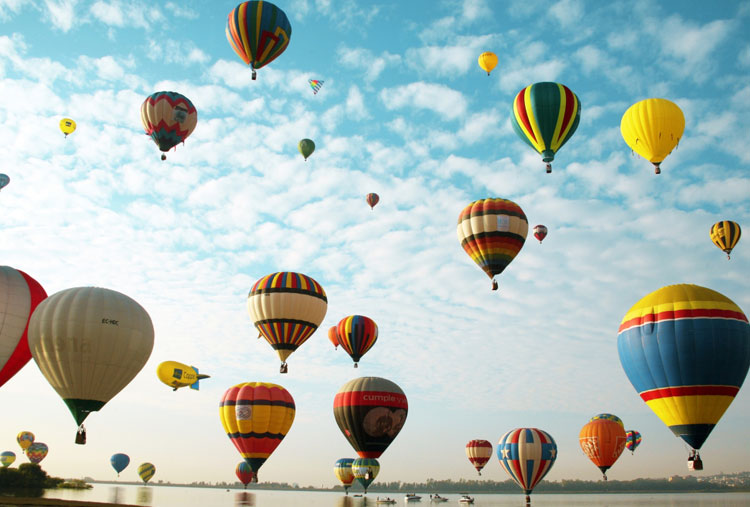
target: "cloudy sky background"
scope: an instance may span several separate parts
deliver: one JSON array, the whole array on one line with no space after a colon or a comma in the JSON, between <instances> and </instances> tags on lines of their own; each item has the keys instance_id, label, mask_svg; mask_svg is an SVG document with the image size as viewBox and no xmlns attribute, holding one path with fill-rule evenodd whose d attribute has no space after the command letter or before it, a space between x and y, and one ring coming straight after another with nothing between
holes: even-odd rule
<instances>
[{"instance_id":1,"label":"cloudy sky background","mask_svg":"<svg viewBox=\"0 0 750 507\"><path fill-rule=\"evenodd\" d=\"M556 438L560 454L548 480L601 477L578 446L578 431L595 413L612 412L645 438L635 455L624 454L608 474L613 480L686 474L686 449L639 398L620 367L615 340L620 319L639 298L669 283L696 283L721 292L750 311L750 255L744 238L728 260L709 240L709 226L724 218L750 225L750 76L749 2L620 1L606 5L590 0L488 2L471 0L353 2L346 0L276 2L290 17L293 37L286 52L251 81L249 70L233 52L224 35L227 15L237 2L160 2L160 9L145 1L0 0L0 168L12 181L0 194L0 263L28 272L51 294L73 286L101 286L125 293L147 308L156 329L155 347L147 366L119 395L87 420L88 445L74 445L75 421L33 362L0 389L0 450L20 451L14 435L28 429L51 448L43 466L51 475L115 479L109 455L125 451L132 459L122 478L135 480L138 463L154 462L157 481L232 481L239 455L224 433L218 415L219 398L228 387L248 380L283 384L297 401L297 415L291 432L261 470L260 479L333 486L333 462L355 455L333 420L332 399L342 384L359 375L383 376L402 386L411 407L403 431L382 457L379 481L476 478L463 447L473 437L493 441L515 426L538 426ZM279 270L300 271L322 283L330 302L322 328L289 358L289 375L279 375L277 354L256 333L244 307L248 290L258 278ZM531 235L492 293L488 279L462 250L454 232L459 211L473 200L488 197L510 198L523 208L531 225L545 223L551 232L541 246ZM511 100L522 87L537 81L561 81L582 100L581 124L546 174L539 156L517 137L508 122ZM656 176L650 163L632 154L619 133L620 118L630 104L649 97L666 97L681 106L687 120L684 138ZM164 163L156 146L142 131L139 108L146 95L170 89L188 96L198 109L198 128ZM742 390L702 450L707 474L746 470L750 393ZM355 371L346 353L333 350L324 331L354 312L372 317L380 328L379 340ZM198 391L172 391L155 377L156 365L168 359L193 364L212 376ZM489 49L500 57L490 78L477 65L478 54ZM311 137L318 147L306 163L296 150L298 140ZM73 117L79 129L65 140L57 127L61 117ZM494 457L482 477L506 480ZM372 212L363 197L376 191L382 200ZM310 78L326 81L316 96L307 85Z\"/></svg>"}]
</instances>

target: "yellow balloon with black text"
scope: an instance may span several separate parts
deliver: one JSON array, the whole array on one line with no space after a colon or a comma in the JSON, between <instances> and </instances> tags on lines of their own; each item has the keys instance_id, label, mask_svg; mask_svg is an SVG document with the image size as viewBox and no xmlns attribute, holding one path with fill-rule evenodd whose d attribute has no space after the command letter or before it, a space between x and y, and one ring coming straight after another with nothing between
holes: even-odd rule
<instances>
[{"instance_id":1,"label":"yellow balloon with black text","mask_svg":"<svg viewBox=\"0 0 750 507\"><path fill-rule=\"evenodd\" d=\"M206 378L210 378L210 375L199 374L198 368L174 361L166 361L159 364L156 371L160 381L176 390L183 387L189 387L195 390L199 390L199 381Z\"/></svg>"}]
</instances>

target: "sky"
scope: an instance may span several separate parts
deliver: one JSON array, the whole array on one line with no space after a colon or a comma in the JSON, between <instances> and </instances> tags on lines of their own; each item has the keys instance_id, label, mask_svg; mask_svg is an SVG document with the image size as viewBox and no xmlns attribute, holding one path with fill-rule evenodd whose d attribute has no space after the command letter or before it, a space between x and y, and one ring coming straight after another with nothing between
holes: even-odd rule
<instances>
[{"instance_id":1,"label":"sky","mask_svg":"<svg viewBox=\"0 0 750 507\"><path fill-rule=\"evenodd\" d=\"M278 0L293 26L288 50L251 80L251 71L231 49L223 30L236 1L0 0L0 170L12 179L0 195L0 263L28 272L51 294L70 287L99 286L125 293L147 309L155 328L154 349L147 364L127 387L87 420L88 444L74 445L75 421L33 361L0 389L0 450L20 451L15 434L28 429L51 448L42 468L54 476L116 479L108 457L122 451L132 458L121 479L137 480L136 465L149 460L157 469L153 482L232 481L240 456L221 427L218 405L224 391L239 382L262 381L283 385L296 400L297 414L289 434L260 470L260 480L333 487L333 462L355 454L335 423L332 406L338 388L358 376L382 376L400 385L409 400L405 427L381 458L379 481L477 478L463 451L469 439L497 440L513 427L538 427L554 436L559 455L546 480L602 477L578 446L578 431L593 415L609 411L644 436L634 456L626 451L607 475L612 479L687 475L686 448L639 398L620 365L616 346L618 325L629 308L647 294L671 283L693 283L717 290L750 312L750 250L742 239L729 260L708 238L712 223L726 219L750 225L750 36L750 2L542 0L436 0L426 1ZM329 308L320 329L289 358L289 374L280 375L277 354L256 333L246 309L247 293L256 280L275 271L298 271L316 279L326 290ZM518 256L499 278L498 292L462 249L455 234L458 214L469 202L489 197L509 198L523 207L530 225L545 224L550 233L541 245L530 234ZM548 175L538 154L513 133L509 114L514 95L525 86L538 81L561 81L579 95L582 111L579 129L557 155ZM680 143L656 176L650 163L630 151L618 128L628 106L649 97L669 98L683 110L687 124ZM148 94L168 89L188 96L198 110L198 124L191 136L162 162L158 148L143 132L139 107ZM706 474L747 470L750 393L742 389L702 449ZM379 339L355 370L349 357L328 342L326 330L351 313L370 316L379 325ZM198 391L173 391L156 379L156 366L167 359L195 365L211 376ZM495 51L500 62L489 78L476 63L481 51ZM306 163L296 149L300 138L314 139L317 149ZM78 129L65 140L57 125L63 116L75 119ZM507 479L494 456L481 478ZM374 211L364 201L369 191L381 195ZM315 96L307 79L325 81Z\"/></svg>"}]
</instances>

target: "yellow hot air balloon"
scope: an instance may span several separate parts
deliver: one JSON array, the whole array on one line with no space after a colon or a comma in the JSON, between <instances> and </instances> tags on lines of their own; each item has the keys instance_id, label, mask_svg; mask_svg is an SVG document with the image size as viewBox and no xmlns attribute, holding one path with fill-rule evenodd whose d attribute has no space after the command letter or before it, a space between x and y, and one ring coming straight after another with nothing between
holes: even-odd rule
<instances>
[{"instance_id":1,"label":"yellow hot air balloon","mask_svg":"<svg viewBox=\"0 0 750 507\"><path fill-rule=\"evenodd\" d=\"M497 55L492 52L483 52L478 59L478 63L481 68L486 72L489 77L491 71L497 66L498 60Z\"/></svg>"},{"instance_id":2,"label":"yellow hot air balloon","mask_svg":"<svg viewBox=\"0 0 750 507\"><path fill-rule=\"evenodd\" d=\"M60 130L64 133L65 137L72 133L76 130L76 122L68 117L61 119L59 124Z\"/></svg>"},{"instance_id":3,"label":"yellow hot air balloon","mask_svg":"<svg viewBox=\"0 0 750 507\"><path fill-rule=\"evenodd\" d=\"M684 116L680 108L674 103L666 99L656 98L651 98L640 101L630 106L621 119L621 132L624 139L634 152L653 163L656 174L660 174L660 164L672 151L677 145L684 132L685 124Z\"/></svg>"},{"instance_id":4,"label":"yellow hot air balloon","mask_svg":"<svg viewBox=\"0 0 750 507\"><path fill-rule=\"evenodd\" d=\"M32 315L29 324L28 340L31 353L41 372L67 405L79 426L76 443L85 444L85 432L82 423L91 412L99 410L129 383L147 362L153 348L154 330L149 314L137 302L125 295L109 289L90 287L78 287L57 292L41 302Z\"/></svg>"},{"instance_id":5,"label":"yellow hot air balloon","mask_svg":"<svg viewBox=\"0 0 750 507\"><path fill-rule=\"evenodd\" d=\"M741 238L741 228L736 222L730 221L721 221L714 224L710 230L710 236L713 243L727 254L729 260L731 252Z\"/></svg>"}]
</instances>

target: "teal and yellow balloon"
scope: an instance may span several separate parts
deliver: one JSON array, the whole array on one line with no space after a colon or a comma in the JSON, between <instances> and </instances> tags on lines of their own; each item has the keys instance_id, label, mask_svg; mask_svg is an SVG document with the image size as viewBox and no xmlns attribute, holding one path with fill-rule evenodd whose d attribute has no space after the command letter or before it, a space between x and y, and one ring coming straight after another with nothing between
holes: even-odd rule
<instances>
[{"instance_id":1,"label":"teal and yellow balloon","mask_svg":"<svg viewBox=\"0 0 750 507\"><path fill-rule=\"evenodd\" d=\"M16 457L15 453L11 451L6 451L1 453L0 454L0 465L5 468L11 465L15 461Z\"/></svg>"},{"instance_id":2,"label":"teal and yellow balloon","mask_svg":"<svg viewBox=\"0 0 750 507\"><path fill-rule=\"evenodd\" d=\"M620 325L617 342L620 360L627 377L642 399L672 431L695 450L700 449L739 391L750 367L750 325L745 314L732 300L713 290L695 285L682 284L663 287L639 300L625 315Z\"/></svg>"},{"instance_id":3,"label":"teal and yellow balloon","mask_svg":"<svg viewBox=\"0 0 750 507\"><path fill-rule=\"evenodd\" d=\"M34 442L35 436L32 432L28 431L20 431L17 436L17 441L24 453Z\"/></svg>"},{"instance_id":4,"label":"teal and yellow balloon","mask_svg":"<svg viewBox=\"0 0 750 507\"><path fill-rule=\"evenodd\" d=\"M348 490L355 478L352 466L354 459L352 458L344 458L337 460L334 466L334 474L344 487L346 493L348 496Z\"/></svg>"},{"instance_id":5,"label":"teal and yellow balloon","mask_svg":"<svg viewBox=\"0 0 750 507\"><path fill-rule=\"evenodd\" d=\"M713 225L710 230L710 238L715 245L727 254L727 258L730 259L731 252L741 238L741 227L735 222L726 220L718 222Z\"/></svg>"},{"instance_id":6,"label":"teal and yellow balloon","mask_svg":"<svg viewBox=\"0 0 750 507\"><path fill-rule=\"evenodd\" d=\"M357 458L352 463L352 471L355 478L363 487L366 494L368 486L375 480L379 472L380 466L376 458Z\"/></svg>"},{"instance_id":7,"label":"teal and yellow balloon","mask_svg":"<svg viewBox=\"0 0 750 507\"><path fill-rule=\"evenodd\" d=\"M156 470L154 465L148 462L140 464L137 470L139 476L144 483L148 483L151 478L155 475Z\"/></svg>"},{"instance_id":8,"label":"teal and yellow balloon","mask_svg":"<svg viewBox=\"0 0 750 507\"><path fill-rule=\"evenodd\" d=\"M551 173L551 163L554 159L556 153L570 138L576 130L580 121L581 105L577 96L567 87L559 83L549 82L541 82L530 85L518 92L513 102L511 121L514 130L520 138L542 155L542 159L546 164L546 172Z\"/></svg>"}]
</instances>

